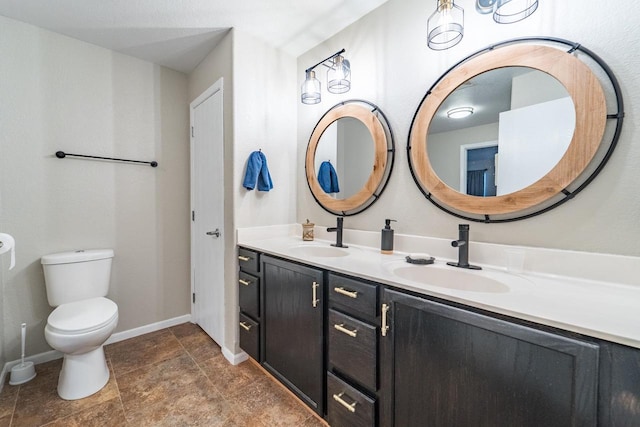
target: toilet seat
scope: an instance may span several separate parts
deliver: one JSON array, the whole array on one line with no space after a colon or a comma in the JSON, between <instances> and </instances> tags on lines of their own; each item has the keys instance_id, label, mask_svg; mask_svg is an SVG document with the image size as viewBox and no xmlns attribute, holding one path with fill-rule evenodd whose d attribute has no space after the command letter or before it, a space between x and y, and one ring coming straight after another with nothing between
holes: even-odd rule
<instances>
[{"instance_id":1,"label":"toilet seat","mask_svg":"<svg viewBox=\"0 0 640 427\"><path fill-rule=\"evenodd\" d=\"M50 330L61 334L81 334L90 332L101 329L115 320L118 316L118 306L112 301L103 297L97 297L73 302L60 305L49 315L47 325Z\"/></svg>"}]
</instances>

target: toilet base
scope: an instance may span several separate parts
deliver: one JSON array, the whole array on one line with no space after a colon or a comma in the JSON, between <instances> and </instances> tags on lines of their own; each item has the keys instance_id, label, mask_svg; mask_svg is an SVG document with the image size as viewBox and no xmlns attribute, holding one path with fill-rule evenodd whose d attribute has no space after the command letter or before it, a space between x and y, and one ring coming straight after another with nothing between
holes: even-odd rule
<instances>
[{"instance_id":1,"label":"toilet base","mask_svg":"<svg viewBox=\"0 0 640 427\"><path fill-rule=\"evenodd\" d=\"M102 389L107 383L109 379L109 370L105 358L103 346L99 347L86 353L80 354L65 354L62 367L59 377L57 390L60 397L66 400L77 400L91 395Z\"/></svg>"}]
</instances>

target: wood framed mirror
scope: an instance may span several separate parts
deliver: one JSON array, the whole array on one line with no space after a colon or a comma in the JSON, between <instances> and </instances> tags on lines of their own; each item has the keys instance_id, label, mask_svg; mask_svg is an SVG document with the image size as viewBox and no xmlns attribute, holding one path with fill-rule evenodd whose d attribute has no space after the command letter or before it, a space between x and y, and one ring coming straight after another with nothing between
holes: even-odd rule
<instances>
[{"instance_id":1,"label":"wood framed mirror","mask_svg":"<svg viewBox=\"0 0 640 427\"><path fill-rule=\"evenodd\" d=\"M393 167L395 147L392 131L385 116L377 106L367 101L359 100L348 100L332 107L320 118L311 135L307 148L305 162L305 170L308 185L315 199L322 208L335 215L348 216L362 212L376 202L386 186Z\"/></svg>"},{"instance_id":2,"label":"wood framed mirror","mask_svg":"<svg viewBox=\"0 0 640 427\"><path fill-rule=\"evenodd\" d=\"M438 79L425 95L414 116L407 145L409 164L414 180L427 199L446 212L471 221L502 222L528 218L554 208L572 198L590 182L604 166L616 145L624 116L622 98L615 76L601 59L581 45L564 40L547 38L528 38L504 42L475 53L454 66ZM464 119L451 117L464 110L470 116Z\"/></svg>"}]
</instances>

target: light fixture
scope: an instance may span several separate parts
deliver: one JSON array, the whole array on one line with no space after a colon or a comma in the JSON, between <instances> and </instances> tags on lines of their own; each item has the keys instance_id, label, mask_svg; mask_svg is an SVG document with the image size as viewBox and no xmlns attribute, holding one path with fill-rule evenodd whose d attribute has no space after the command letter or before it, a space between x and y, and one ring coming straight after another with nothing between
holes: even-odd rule
<instances>
[{"instance_id":1,"label":"light fixture","mask_svg":"<svg viewBox=\"0 0 640 427\"><path fill-rule=\"evenodd\" d=\"M319 80L315 77L315 71L306 71L306 77L301 90L301 102L305 104L316 104L321 102L321 84Z\"/></svg>"},{"instance_id":2,"label":"light fixture","mask_svg":"<svg viewBox=\"0 0 640 427\"><path fill-rule=\"evenodd\" d=\"M464 107L459 107L448 110L447 113L448 118L455 119L459 119L467 117L473 114L475 110L471 107L467 106Z\"/></svg>"},{"instance_id":3,"label":"light fixture","mask_svg":"<svg viewBox=\"0 0 640 427\"><path fill-rule=\"evenodd\" d=\"M476 0L476 9L479 13L486 14L492 13L494 21L498 23L505 24L514 23L523 20L535 12L538 6L538 0Z\"/></svg>"},{"instance_id":4,"label":"light fixture","mask_svg":"<svg viewBox=\"0 0 640 427\"><path fill-rule=\"evenodd\" d=\"M333 58L333 64L327 72L327 90L332 93L337 94L344 93L350 90L350 66L349 61L345 59L342 55L338 55Z\"/></svg>"},{"instance_id":5,"label":"light fixture","mask_svg":"<svg viewBox=\"0 0 640 427\"><path fill-rule=\"evenodd\" d=\"M350 62L341 55L345 52L345 48L341 50L305 70L306 76L301 88L301 102L305 104L316 104L321 102L321 86L320 81L316 78L314 69L320 65L323 65L328 68L327 75L327 91L337 94L344 93L350 90L351 81L350 68Z\"/></svg>"},{"instance_id":6,"label":"light fixture","mask_svg":"<svg viewBox=\"0 0 640 427\"><path fill-rule=\"evenodd\" d=\"M453 0L437 0L438 4L436 11L430 16L427 22L428 42L428 47L434 50L444 50L453 47L462 40L464 32L464 12L462 8L456 5Z\"/></svg>"}]
</instances>

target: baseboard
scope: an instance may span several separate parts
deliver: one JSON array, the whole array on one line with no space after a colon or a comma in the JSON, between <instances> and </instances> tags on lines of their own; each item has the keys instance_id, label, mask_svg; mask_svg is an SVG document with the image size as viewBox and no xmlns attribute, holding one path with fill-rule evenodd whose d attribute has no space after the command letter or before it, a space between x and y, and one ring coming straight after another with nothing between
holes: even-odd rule
<instances>
[{"instance_id":1,"label":"baseboard","mask_svg":"<svg viewBox=\"0 0 640 427\"><path fill-rule=\"evenodd\" d=\"M191 321L191 314L180 316L173 318L150 324L128 330L115 333L106 341L105 345L107 345L122 341L142 335Z\"/></svg>"},{"instance_id":2,"label":"baseboard","mask_svg":"<svg viewBox=\"0 0 640 427\"><path fill-rule=\"evenodd\" d=\"M226 360L227 360L233 365L237 365L245 361L249 358L248 354L243 351L239 353L234 353L230 350L225 347L221 347L222 353Z\"/></svg>"},{"instance_id":3,"label":"baseboard","mask_svg":"<svg viewBox=\"0 0 640 427\"><path fill-rule=\"evenodd\" d=\"M106 345L132 338L191 321L191 314L184 315L128 330L115 333L104 343ZM31 361L35 365L62 358L63 354L56 350L52 350L45 352L27 357L25 357L25 361ZM0 374L0 393L5 383L6 377L10 373L11 369L14 365L19 364L21 360L6 362ZM233 353L229 352L233 359L230 359L225 355L230 362L234 359ZM236 361L240 364L244 359Z\"/></svg>"}]
</instances>

